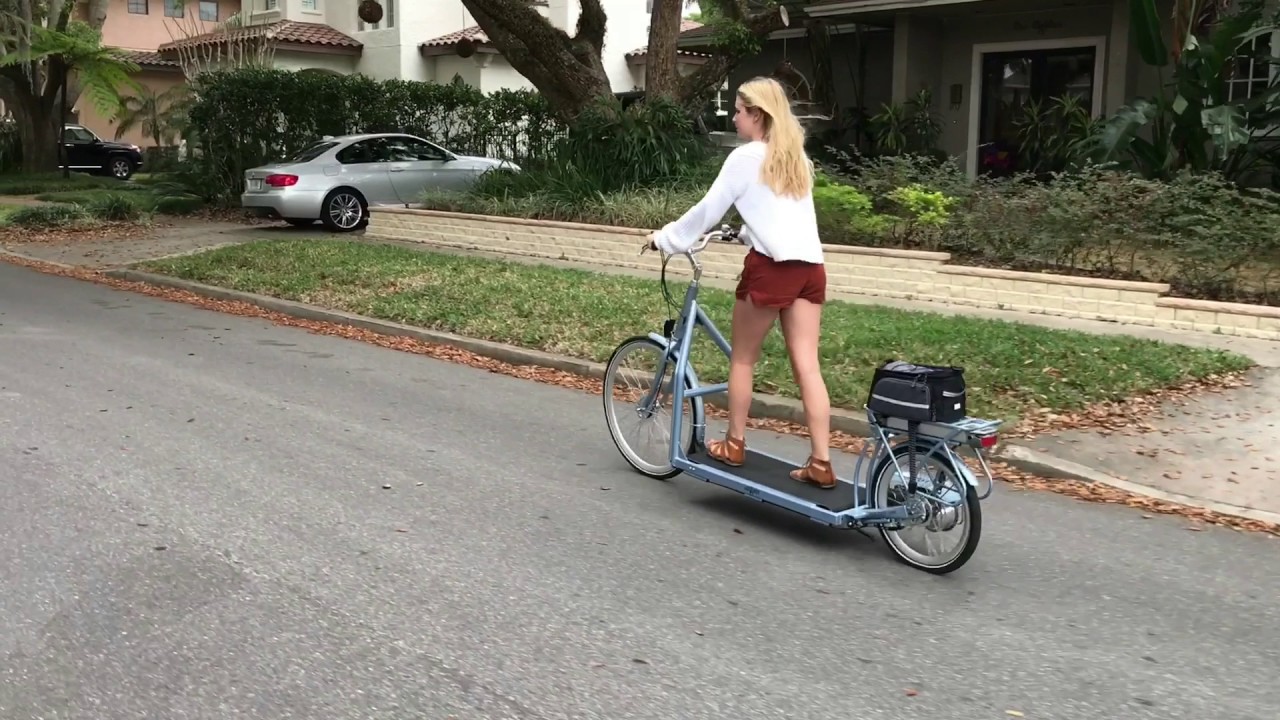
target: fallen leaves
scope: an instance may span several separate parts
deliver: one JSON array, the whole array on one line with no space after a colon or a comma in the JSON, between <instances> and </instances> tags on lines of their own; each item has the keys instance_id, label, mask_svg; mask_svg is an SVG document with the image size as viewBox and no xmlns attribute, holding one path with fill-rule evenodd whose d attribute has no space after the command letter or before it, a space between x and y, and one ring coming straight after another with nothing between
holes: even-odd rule
<instances>
[{"instance_id":1,"label":"fallen leaves","mask_svg":"<svg viewBox=\"0 0 1280 720\"><path fill-rule=\"evenodd\" d=\"M187 291L119 279L85 268L72 268L0 254L2 260L49 274L83 280L119 289L238 316L257 318L327 336L339 337L464 365L494 373L599 395L603 389L600 380L540 366L511 364L451 346L430 343L408 337L387 335L351 326L302 319L268 310L246 302L218 300ZM1280 536L1280 525L1234 516L1130 493L1107 485L1035 476L993 459L987 462L1000 482L1013 488L1047 491L1088 502L1126 506L1146 513L1179 516L1202 524ZM1196 392L1213 392L1248 385L1235 376L1216 376L1180 388L1156 393L1124 403L1105 403L1077 414L1039 414L1026 427L1042 432L1091 422L1118 431L1135 432L1146 426L1131 419L1152 413L1159 403L1188 398ZM747 422L750 428L807 438L807 430L801 425L782 420L753 418ZM832 448L855 453L863 449L865 438L833 430L831 437ZM708 416L727 418L727 410L707 405Z\"/></svg>"},{"instance_id":2,"label":"fallen leaves","mask_svg":"<svg viewBox=\"0 0 1280 720\"><path fill-rule=\"evenodd\" d=\"M1200 379L1186 382L1174 388L1167 388L1133 396L1121 401L1107 401L1099 402L1079 411L1065 413L1044 409L1025 414L1016 425L1002 432L1005 437L1026 439L1067 430L1091 430L1126 435L1137 435L1160 432L1154 424L1136 418L1155 418L1167 413L1170 408L1182 405L1204 393L1216 393L1252 386L1246 378L1247 371L1206 376Z\"/></svg>"}]
</instances>

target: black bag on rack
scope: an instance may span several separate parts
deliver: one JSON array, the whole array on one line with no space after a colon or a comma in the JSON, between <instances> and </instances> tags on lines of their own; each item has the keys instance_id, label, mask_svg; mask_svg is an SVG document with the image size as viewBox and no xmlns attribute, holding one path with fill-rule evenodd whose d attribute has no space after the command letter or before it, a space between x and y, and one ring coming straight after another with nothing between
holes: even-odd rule
<instances>
[{"instance_id":1,"label":"black bag on rack","mask_svg":"<svg viewBox=\"0 0 1280 720\"><path fill-rule=\"evenodd\" d=\"M903 419L913 422L955 422L966 417L966 389L963 367L918 365L906 362L889 360L875 370L867 405L872 412L889 417Z\"/></svg>"}]
</instances>

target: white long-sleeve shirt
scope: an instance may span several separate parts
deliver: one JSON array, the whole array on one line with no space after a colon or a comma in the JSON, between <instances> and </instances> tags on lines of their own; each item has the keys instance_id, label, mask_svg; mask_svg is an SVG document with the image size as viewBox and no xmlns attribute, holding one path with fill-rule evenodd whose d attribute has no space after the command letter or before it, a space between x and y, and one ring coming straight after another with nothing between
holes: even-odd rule
<instances>
[{"instance_id":1,"label":"white long-sleeve shirt","mask_svg":"<svg viewBox=\"0 0 1280 720\"><path fill-rule=\"evenodd\" d=\"M767 145L761 141L755 141L735 148L727 157L717 178L704 198L677 220L668 224L654 234L655 244L667 254L678 254L686 251L717 223L721 221L731 206L735 206L744 221L746 232L742 233L743 242L776 261L799 260L818 264L823 263L823 252L818 232L812 194L808 193L798 199L775 194L760 178Z\"/></svg>"}]
</instances>

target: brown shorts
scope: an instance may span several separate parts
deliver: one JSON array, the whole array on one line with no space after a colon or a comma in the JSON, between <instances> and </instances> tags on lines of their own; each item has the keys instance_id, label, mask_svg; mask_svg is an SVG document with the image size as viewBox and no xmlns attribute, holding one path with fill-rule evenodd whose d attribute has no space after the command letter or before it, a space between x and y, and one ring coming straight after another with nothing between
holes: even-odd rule
<instances>
[{"instance_id":1,"label":"brown shorts","mask_svg":"<svg viewBox=\"0 0 1280 720\"><path fill-rule=\"evenodd\" d=\"M816 304L825 303L826 278L825 265L792 260L779 262L751 249L746 256L735 294L739 300L748 300L756 306L782 309L790 306L799 297Z\"/></svg>"}]
</instances>

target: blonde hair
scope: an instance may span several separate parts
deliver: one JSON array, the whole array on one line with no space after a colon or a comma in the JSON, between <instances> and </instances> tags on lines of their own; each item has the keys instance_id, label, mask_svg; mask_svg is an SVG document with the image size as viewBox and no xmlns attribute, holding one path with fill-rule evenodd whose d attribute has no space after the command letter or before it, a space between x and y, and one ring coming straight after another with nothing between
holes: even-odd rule
<instances>
[{"instance_id":1,"label":"blonde hair","mask_svg":"<svg viewBox=\"0 0 1280 720\"><path fill-rule=\"evenodd\" d=\"M760 179L778 195L800 198L811 190L813 179L813 167L804 150L805 132L792 111L786 92L777 80L767 77L756 77L738 87L737 94L747 108L753 108L761 112L764 126L764 139L767 148Z\"/></svg>"}]
</instances>

